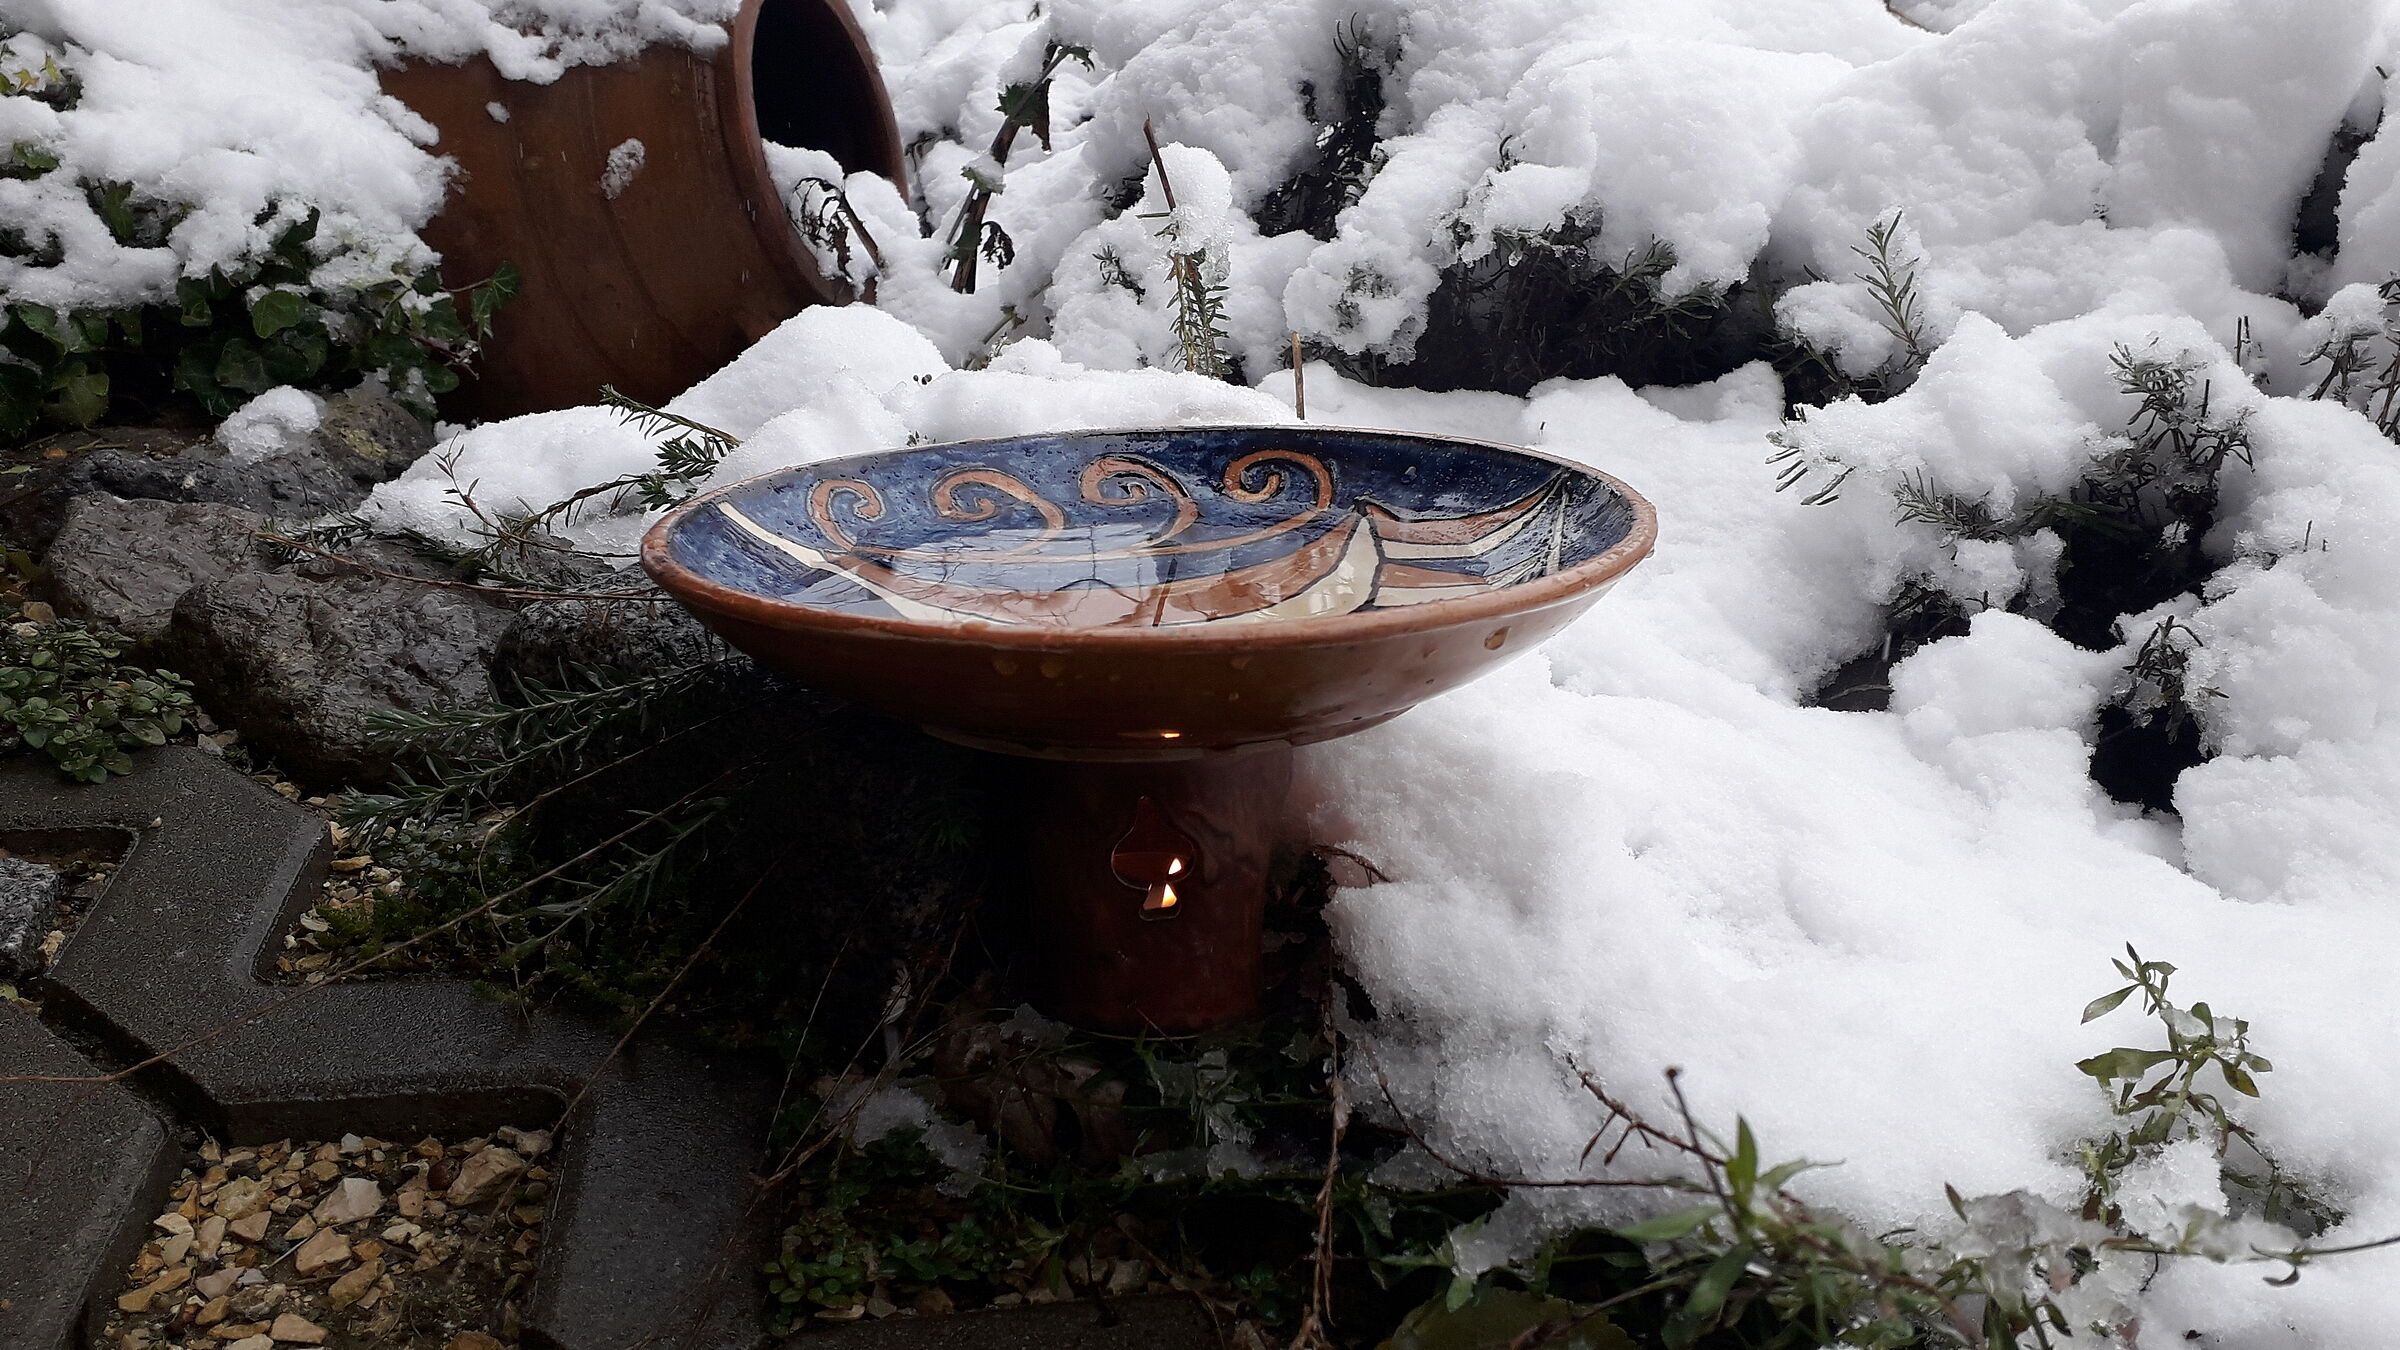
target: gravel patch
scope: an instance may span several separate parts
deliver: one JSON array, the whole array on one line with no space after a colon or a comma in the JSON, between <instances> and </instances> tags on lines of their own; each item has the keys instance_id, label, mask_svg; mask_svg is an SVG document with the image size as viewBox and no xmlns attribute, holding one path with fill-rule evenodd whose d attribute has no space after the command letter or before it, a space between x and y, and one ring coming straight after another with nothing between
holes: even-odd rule
<instances>
[{"instance_id":1,"label":"gravel patch","mask_svg":"<svg viewBox=\"0 0 2400 1350\"><path fill-rule=\"evenodd\" d=\"M347 1350L506 1350L516 1344L519 1312L533 1276L551 1184L548 1131L507 1130L450 1144L434 1138L402 1143L359 1137L225 1149L211 1140L191 1156L124 1283L100 1345L120 1350L267 1350L298 1345Z\"/></svg>"}]
</instances>

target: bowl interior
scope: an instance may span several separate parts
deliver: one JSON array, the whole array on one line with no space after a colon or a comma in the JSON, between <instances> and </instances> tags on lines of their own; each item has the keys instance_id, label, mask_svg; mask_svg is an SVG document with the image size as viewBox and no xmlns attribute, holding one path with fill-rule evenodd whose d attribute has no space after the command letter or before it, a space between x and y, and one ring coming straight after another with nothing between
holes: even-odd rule
<instances>
[{"instance_id":1,"label":"bowl interior","mask_svg":"<svg viewBox=\"0 0 2400 1350\"><path fill-rule=\"evenodd\" d=\"M942 624L989 624L1057 629L1167 628L1302 620L1466 598L1554 575L1600 555L1635 531L1640 515L1612 480L1527 452L1472 441L1299 427L1240 427L1071 433L918 447L791 468L717 492L672 519L663 539L665 556L703 581L808 610Z\"/></svg>"}]
</instances>

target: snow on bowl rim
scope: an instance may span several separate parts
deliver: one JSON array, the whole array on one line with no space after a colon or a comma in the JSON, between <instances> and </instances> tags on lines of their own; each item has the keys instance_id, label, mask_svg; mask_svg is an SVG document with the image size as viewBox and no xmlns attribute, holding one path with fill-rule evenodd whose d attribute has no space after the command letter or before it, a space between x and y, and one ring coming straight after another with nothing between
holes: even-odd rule
<instances>
[{"instance_id":1,"label":"snow on bowl rim","mask_svg":"<svg viewBox=\"0 0 2400 1350\"><path fill-rule=\"evenodd\" d=\"M1527 447L1483 440L1311 423L1089 428L937 443L875 451L789 466L709 490L670 511L647 530L639 553L646 572L676 601L706 616L713 614L765 628L1047 652L1070 650L1198 654L1346 644L1504 619L1583 598L1608 586L1654 551L1657 531L1656 511L1644 497L1613 475ZM1603 489L1632 516L1624 535L1592 556L1529 579L1394 607L1297 616L1266 622L1203 621L1168 624L1041 624L953 618L935 620L855 611L768 595L713 579L673 556L674 543L700 513L784 481L825 483L832 475L914 457L959 459L986 452L1057 442L1102 444L1130 439L1207 442L1245 437L1301 441L1335 452L1366 442L1475 453L1551 468L1553 483L1573 475Z\"/></svg>"}]
</instances>

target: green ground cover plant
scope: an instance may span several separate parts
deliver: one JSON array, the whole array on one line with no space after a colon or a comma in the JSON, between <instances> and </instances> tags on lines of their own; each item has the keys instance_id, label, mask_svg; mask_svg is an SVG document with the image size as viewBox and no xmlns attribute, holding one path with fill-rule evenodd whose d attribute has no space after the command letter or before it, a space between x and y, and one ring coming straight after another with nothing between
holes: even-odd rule
<instances>
[{"instance_id":1,"label":"green ground cover plant","mask_svg":"<svg viewBox=\"0 0 2400 1350\"><path fill-rule=\"evenodd\" d=\"M188 682L176 674L120 661L134 643L122 633L105 626L43 615L40 622L27 618L22 606L14 606L0 622L0 727L5 727L0 753L36 753L49 759L64 778L90 783L133 771L135 754L182 734L195 711Z\"/></svg>"}]
</instances>

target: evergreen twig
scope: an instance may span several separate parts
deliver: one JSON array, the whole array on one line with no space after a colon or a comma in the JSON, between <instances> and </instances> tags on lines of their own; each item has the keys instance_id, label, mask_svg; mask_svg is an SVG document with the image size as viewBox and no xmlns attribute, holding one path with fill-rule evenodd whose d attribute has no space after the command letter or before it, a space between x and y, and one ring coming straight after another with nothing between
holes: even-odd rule
<instances>
[{"instance_id":1,"label":"evergreen twig","mask_svg":"<svg viewBox=\"0 0 2400 1350\"><path fill-rule=\"evenodd\" d=\"M1222 347L1229 338L1224 328L1226 287L1220 275L1221 267L1204 240L1192 248L1180 248L1183 226L1173 186L1152 124L1145 120L1144 132L1168 209L1157 232L1167 242L1170 272L1175 288L1173 329L1185 369L1211 378L1230 379L1233 371Z\"/></svg>"},{"instance_id":2,"label":"evergreen twig","mask_svg":"<svg viewBox=\"0 0 2400 1350\"><path fill-rule=\"evenodd\" d=\"M1887 384L1903 383L1928 361L1931 345L1926 335L1923 305L1917 288L1920 260L1902 255L1896 245L1904 214L1898 209L1868 227L1868 246L1851 250L1866 262L1867 270L1853 277L1866 285L1881 313L1882 323L1900 345L1896 368L1887 375Z\"/></svg>"}]
</instances>

